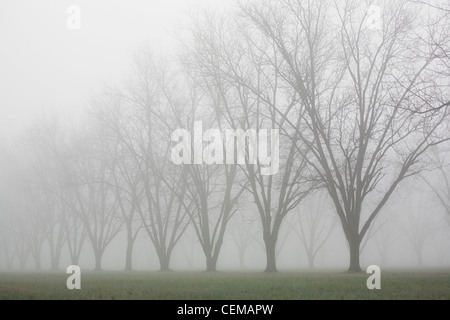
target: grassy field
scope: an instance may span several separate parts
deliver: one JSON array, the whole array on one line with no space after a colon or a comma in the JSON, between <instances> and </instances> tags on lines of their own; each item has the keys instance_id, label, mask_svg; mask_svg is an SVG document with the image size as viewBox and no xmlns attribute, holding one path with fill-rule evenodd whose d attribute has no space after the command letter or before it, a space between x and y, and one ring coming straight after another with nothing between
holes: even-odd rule
<instances>
[{"instance_id":1,"label":"grassy field","mask_svg":"<svg viewBox=\"0 0 450 320\"><path fill-rule=\"evenodd\" d=\"M334 272L313 272L266 274L262 273L201 273L171 272L167 273L151 272L82 272L81 281L81 290L67 290L66 285L67 276L63 271L59 273L0 273L0 299L174 299L207 300L222 299L226 300L255 299L269 300L336 299L450 299L450 271L383 271L381 278L381 290L368 290L366 286L367 274L353 274Z\"/></svg>"}]
</instances>

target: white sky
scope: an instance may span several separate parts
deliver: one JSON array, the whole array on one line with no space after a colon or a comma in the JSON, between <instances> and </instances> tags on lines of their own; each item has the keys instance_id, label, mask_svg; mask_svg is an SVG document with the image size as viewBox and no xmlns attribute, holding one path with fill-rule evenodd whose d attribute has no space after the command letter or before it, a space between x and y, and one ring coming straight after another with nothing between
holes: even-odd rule
<instances>
[{"instance_id":1,"label":"white sky","mask_svg":"<svg viewBox=\"0 0 450 320\"><path fill-rule=\"evenodd\" d=\"M55 113L64 118L77 117L86 105L91 91L96 89L101 80L111 81L117 79L127 71L133 51L148 42L158 48L170 48L170 35L186 20L186 13L197 8L210 7L221 9L232 1L226 0L41 0L0 0L0 134L9 139L40 114L51 114ZM69 16L66 9L71 5L77 5L81 11L81 30L70 30L66 27Z\"/></svg>"}]
</instances>

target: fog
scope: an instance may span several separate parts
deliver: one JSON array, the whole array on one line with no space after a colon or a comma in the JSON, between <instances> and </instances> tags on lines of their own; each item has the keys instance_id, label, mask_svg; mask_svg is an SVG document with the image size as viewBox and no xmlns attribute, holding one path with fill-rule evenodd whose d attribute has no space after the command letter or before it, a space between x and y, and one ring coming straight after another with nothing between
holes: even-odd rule
<instances>
[{"instance_id":1,"label":"fog","mask_svg":"<svg viewBox=\"0 0 450 320\"><path fill-rule=\"evenodd\" d=\"M0 270L64 270L70 265L79 265L83 270L204 271L287 272L303 270L335 270L364 271L368 265L378 265L383 269L450 268L450 108L450 5L448 1L339 1L294 1L144 0L48 1L4 0L0 2L0 248Z\"/></svg>"}]
</instances>

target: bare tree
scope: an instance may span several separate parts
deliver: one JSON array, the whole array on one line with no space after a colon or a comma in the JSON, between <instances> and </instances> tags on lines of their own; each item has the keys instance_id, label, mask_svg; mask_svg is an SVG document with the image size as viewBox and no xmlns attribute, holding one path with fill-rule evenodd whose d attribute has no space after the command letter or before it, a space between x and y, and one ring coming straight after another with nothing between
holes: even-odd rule
<instances>
[{"instance_id":1,"label":"bare tree","mask_svg":"<svg viewBox=\"0 0 450 320\"><path fill-rule=\"evenodd\" d=\"M127 234L127 245L125 263L125 271L132 271L132 258L133 246L141 228L142 224L137 214L137 204L141 199L138 189L138 185L141 179L135 170L129 170L132 165L125 154L119 155L117 151L116 154L117 170L113 171L114 186L113 186L119 209L124 222Z\"/></svg>"},{"instance_id":2,"label":"bare tree","mask_svg":"<svg viewBox=\"0 0 450 320\"><path fill-rule=\"evenodd\" d=\"M255 225L255 221L251 217L247 217L244 212L241 211L237 214L236 214L232 221L231 230L231 236L238 250L239 266L240 269L245 269L245 260L246 254L248 250L255 241L256 233L260 231Z\"/></svg>"},{"instance_id":3,"label":"bare tree","mask_svg":"<svg viewBox=\"0 0 450 320\"><path fill-rule=\"evenodd\" d=\"M47 193L43 185L46 183L40 180L44 174L50 173L49 169L51 165L47 166L49 159L47 155L48 150L43 149L45 140L40 138L46 135L46 123L38 122L28 130L22 141L21 150L25 156L23 160L20 160L21 166L21 171L17 174L16 178L19 184L18 194L16 194L15 205L18 210L15 217L15 227L18 235L20 235L24 243L28 248L35 265L36 270L41 270L41 254L44 243L47 238L46 232L49 226L54 223L53 219L55 214L54 210L54 202L50 193ZM49 243L51 248L53 243Z\"/></svg>"},{"instance_id":4,"label":"bare tree","mask_svg":"<svg viewBox=\"0 0 450 320\"><path fill-rule=\"evenodd\" d=\"M329 210L327 207L326 197L321 194L311 200L307 201L298 207L296 216L297 220L297 224L292 224L292 227L305 250L308 261L308 267L312 269L314 266L314 262L317 255L328 240L336 225L336 221L328 219L327 222L327 215L329 215Z\"/></svg>"},{"instance_id":5,"label":"bare tree","mask_svg":"<svg viewBox=\"0 0 450 320\"><path fill-rule=\"evenodd\" d=\"M95 117L105 126L106 135L103 137L104 141L108 141L111 147L108 152L114 163L111 173L111 181L108 181L113 192L117 203L117 209L124 224L126 232L127 243L125 257L125 271L132 271L132 259L133 247L142 225L141 220L137 213L137 211L142 200L142 178L139 171L140 163L136 163L135 160L123 138L123 130L120 126L122 121L121 117L120 108L114 102L114 100L108 99L104 106L97 106L99 110L95 110Z\"/></svg>"},{"instance_id":6,"label":"bare tree","mask_svg":"<svg viewBox=\"0 0 450 320\"><path fill-rule=\"evenodd\" d=\"M136 163L134 158L125 142L124 137L127 133L125 128L130 125L128 123L122 128L123 121L128 119L117 103L117 97L108 95L106 91L102 96L98 96L94 102L94 106L92 113L94 119L100 123L103 128L101 139L109 146L106 151L108 156L112 160L109 180L104 181L111 190L117 205L118 218L120 217L125 227L127 243L125 257L125 271L132 271L132 259L133 247L142 225L140 218L137 214L137 209L142 198L142 179L138 167L141 163Z\"/></svg>"},{"instance_id":7,"label":"bare tree","mask_svg":"<svg viewBox=\"0 0 450 320\"><path fill-rule=\"evenodd\" d=\"M110 87L106 89L105 95L97 103L101 109L100 116L114 141L117 158L115 180L115 188L120 208L127 226L128 241L127 262L130 258L132 244L136 238L139 228L132 228L136 212L140 218L142 226L146 231L156 250L162 271L168 271L170 267L170 259L172 252L188 225L187 214L182 205L185 189L185 173L183 169L170 163L170 135L172 127L170 121L173 117L171 110L171 104L178 93L172 86L171 76L166 61L156 59L147 47L138 51L135 56L132 73L122 86Z\"/></svg>"},{"instance_id":8,"label":"bare tree","mask_svg":"<svg viewBox=\"0 0 450 320\"><path fill-rule=\"evenodd\" d=\"M417 258L417 263L419 267L423 267L423 253L426 242L430 240L430 238L434 236L437 230L437 228L432 217L422 201L419 201L417 205L411 204L409 206L411 212L407 216L407 222L403 228L403 230L408 240L412 247Z\"/></svg>"},{"instance_id":9,"label":"bare tree","mask_svg":"<svg viewBox=\"0 0 450 320\"><path fill-rule=\"evenodd\" d=\"M119 218L118 208L118 204L111 186L112 182L112 172L114 170L114 159L109 158L109 154L107 150L106 141L101 141L102 133L102 128L98 125L98 133L94 131L84 138L91 143L90 146L84 146L83 153L78 160L78 165L73 167L74 172L70 175L73 180L69 183L73 186L72 190L74 194L75 202L71 203L72 209L82 221L93 250L95 259L95 270L102 270L102 257L107 247L120 231L124 222Z\"/></svg>"},{"instance_id":10,"label":"bare tree","mask_svg":"<svg viewBox=\"0 0 450 320\"><path fill-rule=\"evenodd\" d=\"M66 147L62 130L56 120L51 121L47 120L39 124L33 131L32 141L34 150L33 153L35 160L30 175L39 197L36 202L37 207L40 212L39 217L39 222L42 226L42 231L50 250L50 262L52 271L58 269L63 247L67 239L67 226L65 225L64 212L67 208L60 194L64 191L64 182L62 178L62 164L65 159L61 159Z\"/></svg>"},{"instance_id":11,"label":"bare tree","mask_svg":"<svg viewBox=\"0 0 450 320\"><path fill-rule=\"evenodd\" d=\"M240 185L237 176L238 167L235 165L226 165L221 168L220 165L211 165L207 166L199 165L185 165L188 175L185 181L186 187L186 197L192 206L184 206L189 216L192 224L206 258L206 270L211 272L216 271L217 263L222 246L227 225L230 220L236 211L237 201L245 189Z\"/></svg>"},{"instance_id":12,"label":"bare tree","mask_svg":"<svg viewBox=\"0 0 450 320\"><path fill-rule=\"evenodd\" d=\"M206 271L216 271L218 261L228 223L237 210L239 199L245 190L245 182L236 164L219 164L215 161L207 164L197 164L195 160L192 164L180 164L186 174L183 175L185 188L183 206L189 216L192 225L205 255L206 263ZM183 70L187 80L192 80L194 84L190 83L186 85L187 89L186 99L190 104L184 111L180 112L180 107L174 100L167 97L171 104L172 110L177 110L174 114L176 118L176 125L173 129L185 129L194 134L190 142L182 141L185 147L195 150L197 145L202 145L209 140L220 138L206 138L201 131L200 136L195 136L195 125L198 120L202 120L202 126L213 128L215 127L222 131L224 127L223 119L214 115L214 109L202 108L200 103L207 103L208 95L197 84L195 77L189 78L190 70ZM225 146L221 145L220 150L209 151L216 154L223 154ZM200 156L205 157L206 150ZM196 155L192 153L190 157Z\"/></svg>"},{"instance_id":13,"label":"bare tree","mask_svg":"<svg viewBox=\"0 0 450 320\"><path fill-rule=\"evenodd\" d=\"M63 214L62 218L64 221L63 223L66 230L67 243L67 247L69 252L71 264L75 265L79 264L80 257L86 238L87 234L87 230L84 226L82 219L78 213L75 208L78 207L73 203L75 198L70 198L70 196L75 196L75 193L66 190L64 195L65 197L63 201ZM73 205L69 205L70 202Z\"/></svg>"},{"instance_id":14,"label":"bare tree","mask_svg":"<svg viewBox=\"0 0 450 320\"><path fill-rule=\"evenodd\" d=\"M315 160L308 162L322 178L339 217L350 248L350 260L349 271L361 271L359 259L361 243L371 224L401 181L421 171L427 165L420 162L422 155L431 147L449 139L445 130L448 107L441 108L434 112L423 115L420 111L429 110L430 106L440 106L449 100L443 76L439 69L442 61L439 44L432 44L424 40L426 33L422 31L426 19L420 19L403 1L382 3L379 28L373 31L367 23L368 4L348 0L343 3L285 1L281 3L243 6L243 11L269 43L273 43L283 60L277 74L299 95L298 108L306 110L303 119L307 125L296 130L299 140L308 147ZM284 121L293 128L297 128L297 122L284 115L284 111L274 107L275 112L281 115ZM375 205L368 205L367 199L375 200ZM276 67L280 62L272 59L271 64ZM370 213L362 216L363 208Z\"/></svg>"},{"instance_id":15,"label":"bare tree","mask_svg":"<svg viewBox=\"0 0 450 320\"><path fill-rule=\"evenodd\" d=\"M375 234L374 241L377 249L380 256L380 266L385 267L388 262L388 254L394 244L399 239L395 232L396 230L395 221L387 221L380 224L380 222L376 223L380 225L379 231Z\"/></svg>"},{"instance_id":16,"label":"bare tree","mask_svg":"<svg viewBox=\"0 0 450 320\"><path fill-rule=\"evenodd\" d=\"M25 236L25 232L24 225L21 224L21 221L14 220L12 226L14 233L13 239L14 243L14 249L17 254L20 269L25 269L27 262L31 254L31 250L26 240Z\"/></svg>"},{"instance_id":17,"label":"bare tree","mask_svg":"<svg viewBox=\"0 0 450 320\"><path fill-rule=\"evenodd\" d=\"M53 195L48 193L44 195L44 201L45 201L43 209L45 210L43 231L50 250L50 259L51 269L55 271L59 269L59 264L63 247L66 241L67 230L65 225L65 221L62 217L62 213L65 208L63 203Z\"/></svg>"},{"instance_id":18,"label":"bare tree","mask_svg":"<svg viewBox=\"0 0 450 320\"><path fill-rule=\"evenodd\" d=\"M194 265L194 260L195 250L198 243L198 239L193 230L190 232L192 230L187 229L183 236L183 241L180 241L180 249L183 253L184 258L185 257L187 264L188 269L192 269Z\"/></svg>"},{"instance_id":19,"label":"bare tree","mask_svg":"<svg viewBox=\"0 0 450 320\"><path fill-rule=\"evenodd\" d=\"M297 150L303 148L297 144L299 138L296 130L286 128L284 117L291 116L298 129L301 125L301 111L295 114L290 113L297 100L295 93L285 88L281 83L282 79L278 72L282 58L275 51L274 43L260 43L252 38L252 29L247 25L233 23L224 17L206 16L204 21L199 21L193 31L194 48L190 53L190 61L203 86L208 100L214 111L214 116L226 127L235 130L245 130L251 145L251 129L258 133L267 130L271 130L271 160L253 159L246 141L237 141L236 145L243 143L243 150L248 153L244 161L239 164L248 181L247 189L252 195L260 217L267 259L266 272L276 272L276 250L280 227L288 213L316 186L308 171L306 158L307 151L303 150L304 157L298 157ZM272 134L281 130L281 144L278 140L278 135ZM274 111L276 105L282 112L281 116ZM263 147L260 135L259 138L259 148ZM272 58L273 65L267 63ZM272 170L271 174L267 174L267 170Z\"/></svg>"},{"instance_id":20,"label":"bare tree","mask_svg":"<svg viewBox=\"0 0 450 320\"><path fill-rule=\"evenodd\" d=\"M34 190L30 190L25 194L31 200L29 205L26 208L20 220L17 221L19 233L23 239L25 244L28 248L32 258L33 258L36 270L42 270L41 259L42 248L45 240L45 231L43 222L41 218L42 211L40 210L45 207L40 203L39 195Z\"/></svg>"},{"instance_id":21,"label":"bare tree","mask_svg":"<svg viewBox=\"0 0 450 320\"><path fill-rule=\"evenodd\" d=\"M70 256L70 262L78 266L80 257L87 235L87 230L83 222L82 216L78 210L78 200L77 196L81 187L77 175L79 172L80 162L85 148L78 137L75 131L67 142L63 150L53 150L58 161L58 186L55 190L51 190L58 198L60 203L62 223L65 229L66 241L67 248Z\"/></svg>"}]
</instances>

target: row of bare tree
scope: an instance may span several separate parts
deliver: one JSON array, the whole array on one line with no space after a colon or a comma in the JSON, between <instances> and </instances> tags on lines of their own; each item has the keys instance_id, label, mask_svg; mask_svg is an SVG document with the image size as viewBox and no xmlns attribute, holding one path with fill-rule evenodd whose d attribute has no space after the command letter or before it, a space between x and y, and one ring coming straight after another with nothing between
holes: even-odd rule
<instances>
[{"instance_id":1,"label":"row of bare tree","mask_svg":"<svg viewBox=\"0 0 450 320\"><path fill-rule=\"evenodd\" d=\"M106 248L123 227L127 235L126 269L131 270L133 244L139 232L146 232L156 250L162 270L168 270L171 254L188 227L192 227L204 252L207 271L215 271L228 223L236 212L253 206L257 209L267 260L266 271L277 271L276 252L280 229L289 214L306 198L320 189L326 191L347 240L350 254L349 271L360 271L360 248L374 220L402 181L433 167L426 154L449 140L450 21L447 6L437 7L414 1L381 1L376 3L381 13L375 24L368 15L372 1L284 1L242 2L229 14L210 13L195 17L178 56L158 58L148 49L141 50L134 56L134 68L121 84L107 85L93 100L89 115L82 128L68 134L51 125L36 131L20 159L9 161L7 173L16 184L5 186L5 207L12 212L13 219L7 223L11 234L20 233L22 241L14 241L14 255L24 262L29 251L39 267L40 251L45 240L49 245L53 267L57 267L61 251L67 246L73 263L77 264L84 242L89 241L95 254L96 269L100 269L102 256ZM202 121L204 128L255 130L280 129L279 170L275 175L263 175L264 163L252 164L247 157L244 164L174 164L171 160L173 142L170 135L179 127L194 131L195 121ZM448 194L435 187L435 192L444 207L448 208ZM203 145L208 146L212 138L204 137Z\"/></svg>"}]
</instances>

